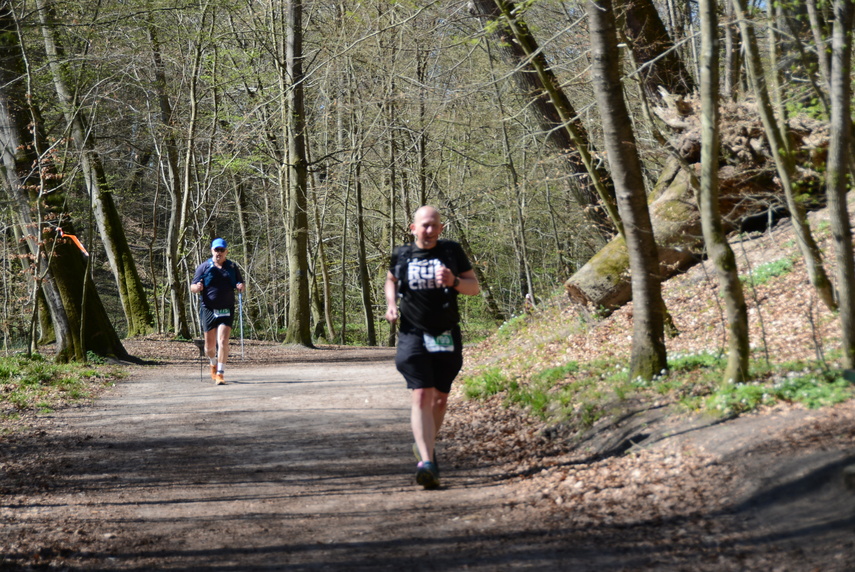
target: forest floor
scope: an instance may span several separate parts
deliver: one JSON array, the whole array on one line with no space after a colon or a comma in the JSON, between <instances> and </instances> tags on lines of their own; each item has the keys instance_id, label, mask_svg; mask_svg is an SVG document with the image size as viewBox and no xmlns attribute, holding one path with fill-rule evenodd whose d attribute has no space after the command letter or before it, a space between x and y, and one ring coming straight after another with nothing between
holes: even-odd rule
<instances>
[{"instance_id":1,"label":"forest floor","mask_svg":"<svg viewBox=\"0 0 855 572\"><path fill-rule=\"evenodd\" d=\"M329 347L309 350L253 341L233 345L226 386L212 386L192 344L153 338L127 341L129 351L150 363L128 367L131 374L91 402L20 420L14 431L0 437L0 570L536 570L855 571L855 492L844 485L844 468L855 464L855 401L815 410L784 403L729 420L703 418L676 410L649 421L657 438L640 442L625 454L604 456L572 442L523 412L495 400L467 401L456 386L439 445L442 488L428 492L414 485L409 422L409 395L394 367L392 349ZM627 355L631 306L579 331L575 309L558 304L531 317L525 338L502 342L495 337L467 350L467 372L495 362L523 377L533 358L542 365ZM757 288L752 297L752 328L776 360L812 359L834 346L834 321L817 305L798 262L793 271ZM665 299L681 333L668 341L669 353L715 349L721 342L719 309L709 267L700 266L665 285ZM737 245L737 253L755 267L792 253L788 224ZM651 400L644 408L665 411L670 404Z\"/></svg>"}]
</instances>

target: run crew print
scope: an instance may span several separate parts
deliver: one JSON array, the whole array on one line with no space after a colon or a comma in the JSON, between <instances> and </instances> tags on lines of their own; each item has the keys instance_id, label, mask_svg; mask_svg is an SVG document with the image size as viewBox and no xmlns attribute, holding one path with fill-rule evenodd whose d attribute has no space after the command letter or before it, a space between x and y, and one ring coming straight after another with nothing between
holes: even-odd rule
<instances>
[{"instance_id":1,"label":"run crew print","mask_svg":"<svg viewBox=\"0 0 855 572\"><path fill-rule=\"evenodd\" d=\"M472 268L461 247L455 242L439 240L437 246L431 249L421 249L412 244L397 247L391 258L389 272L397 278L399 285L398 294L401 298L401 331L410 331L414 328L435 336L444 332L458 324L460 318L457 302L458 292L453 288L440 284L437 280L438 269L443 265L457 275Z\"/></svg>"},{"instance_id":2,"label":"run crew print","mask_svg":"<svg viewBox=\"0 0 855 572\"><path fill-rule=\"evenodd\" d=\"M435 259L429 259L419 260L411 259L408 264L407 281L407 287L413 291L426 290L440 288L444 288L445 286L437 283L436 277L438 268L442 266L441 260Z\"/></svg>"}]
</instances>

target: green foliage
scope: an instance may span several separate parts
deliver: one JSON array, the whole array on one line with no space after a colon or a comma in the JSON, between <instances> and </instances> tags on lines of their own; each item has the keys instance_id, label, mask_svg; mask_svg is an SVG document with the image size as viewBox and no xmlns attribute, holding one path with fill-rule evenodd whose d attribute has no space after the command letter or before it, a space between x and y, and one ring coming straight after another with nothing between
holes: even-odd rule
<instances>
[{"instance_id":1,"label":"green foliage","mask_svg":"<svg viewBox=\"0 0 855 572\"><path fill-rule=\"evenodd\" d=\"M758 360L751 366L751 383L722 382L721 377L727 361L721 353L699 352L673 355L669 360L669 370L649 381L639 379L629 380L625 363L617 361L599 361L582 364L574 362L537 371L525 379L513 379L499 367L492 367L464 381L464 392L467 398L481 399L504 393L504 405L519 407L534 417L552 424L565 424L580 430L587 429L604 417L621 415L625 410L621 403L657 400L680 406L688 410L720 416L733 416L782 402L800 403L811 408L832 405L852 398L855 387L839 375L829 374L801 363L784 364L774 368L767 366L765 360Z\"/></svg>"},{"instance_id":2,"label":"green foliage","mask_svg":"<svg viewBox=\"0 0 855 572\"><path fill-rule=\"evenodd\" d=\"M87 363L103 365L106 361L103 357L91 351L87 351L86 357Z\"/></svg>"},{"instance_id":3,"label":"green foliage","mask_svg":"<svg viewBox=\"0 0 855 572\"><path fill-rule=\"evenodd\" d=\"M817 97L813 97L809 99L789 99L785 106L788 112L788 116L795 117L793 116L804 115L820 121L828 121L829 119L825 112L825 108Z\"/></svg>"},{"instance_id":4,"label":"green foliage","mask_svg":"<svg viewBox=\"0 0 855 572\"><path fill-rule=\"evenodd\" d=\"M520 315L511 318L503 323L498 329L496 333L497 337L500 341L507 341L519 333L524 328L526 321L526 315Z\"/></svg>"},{"instance_id":5,"label":"green foliage","mask_svg":"<svg viewBox=\"0 0 855 572\"><path fill-rule=\"evenodd\" d=\"M842 402L852 398L854 388L840 376L817 371L790 371L776 377L774 382L760 381L745 383L723 383L706 401L706 410L723 415L737 415L757 408L763 405L770 405L780 402L799 403L813 409Z\"/></svg>"},{"instance_id":6,"label":"green foliage","mask_svg":"<svg viewBox=\"0 0 855 572\"><path fill-rule=\"evenodd\" d=\"M465 378L462 381L465 396L469 399L484 399L502 392L509 388L512 382L498 367L492 367L474 376Z\"/></svg>"},{"instance_id":7,"label":"green foliage","mask_svg":"<svg viewBox=\"0 0 855 572\"><path fill-rule=\"evenodd\" d=\"M96 388L109 384L114 379L123 375L118 369L98 369L87 364L75 363L60 364L48 361L36 354L29 358L25 356L0 357L0 420L12 418L21 412L31 411L46 412L54 410L65 402L89 398Z\"/></svg>"},{"instance_id":8,"label":"green foliage","mask_svg":"<svg viewBox=\"0 0 855 572\"><path fill-rule=\"evenodd\" d=\"M563 365L543 370L532 376L532 383L552 385L568 377L570 374L578 372L579 368L578 363L574 361Z\"/></svg>"},{"instance_id":9,"label":"green foliage","mask_svg":"<svg viewBox=\"0 0 855 572\"><path fill-rule=\"evenodd\" d=\"M687 372L704 368L710 368L721 367L727 362L719 353L714 354L707 352L697 352L699 353L681 354L670 355L668 360L669 370L672 372Z\"/></svg>"},{"instance_id":10,"label":"green foliage","mask_svg":"<svg viewBox=\"0 0 855 572\"><path fill-rule=\"evenodd\" d=\"M748 276L740 276L740 280L745 284L753 284L753 286L758 286L763 284L775 277L784 275L792 271L793 267L793 262L788 258L782 258L777 260L769 262L758 267Z\"/></svg>"}]
</instances>

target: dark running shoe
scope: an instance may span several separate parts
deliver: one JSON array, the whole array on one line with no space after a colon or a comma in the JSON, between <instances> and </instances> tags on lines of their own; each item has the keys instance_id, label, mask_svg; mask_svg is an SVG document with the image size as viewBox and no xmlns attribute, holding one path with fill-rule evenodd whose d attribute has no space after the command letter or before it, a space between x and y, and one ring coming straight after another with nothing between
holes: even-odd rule
<instances>
[{"instance_id":1,"label":"dark running shoe","mask_svg":"<svg viewBox=\"0 0 855 572\"><path fill-rule=\"evenodd\" d=\"M437 458L436 450L434 450L433 460L432 462L434 466L434 470L438 479L440 474L440 470ZM421 462L422 460L417 444L414 442L412 448L414 456L418 462Z\"/></svg>"},{"instance_id":2,"label":"dark running shoe","mask_svg":"<svg viewBox=\"0 0 855 572\"><path fill-rule=\"evenodd\" d=\"M422 461L417 465L416 482L427 490L437 489L440 485L439 476L433 463L429 461Z\"/></svg>"}]
</instances>

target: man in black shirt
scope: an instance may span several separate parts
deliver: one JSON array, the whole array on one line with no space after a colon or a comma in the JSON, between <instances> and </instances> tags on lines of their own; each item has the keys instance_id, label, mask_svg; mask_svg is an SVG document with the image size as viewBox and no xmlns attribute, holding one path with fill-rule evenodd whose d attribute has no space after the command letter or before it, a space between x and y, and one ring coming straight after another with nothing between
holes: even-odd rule
<instances>
[{"instance_id":1,"label":"man in black shirt","mask_svg":"<svg viewBox=\"0 0 855 572\"><path fill-rule=\"evenodd\" d=\"M242 293L244 289L243 279L238 265L227 259L227 242L221 238L215 238L211 245L212 257L201 264L196 269L190 287L190 292L200 295L200 319L205 340L205 352L210 361L212 379L216 385L225 385L224 370L228 355L230 336L233 322L235 306L235 289Z\"/></svg>"},{"instance_id":2,"label":"man in black shirt","mask_svg":"<svg viewBox=\"0 0 855 572\"><path fill-rule=\"evenodd\" d=\"M478 295L480 287L469 260L458 243L438 239L444 227L439 212L432 206L423 206L416 211L410 229L414 237L414 243L396 248L392 256L384 288L387 304L386 319L392 324L400 318L397 302L401 297L400 320L396 366L406 380L408 388L412 390L411 422L415 443L414 451L419 460L415 480L427 490L439 487L439 474L434 450L436 438L444 417L452 382L462 367L462 347L457 300L457 294Z\"/></svg>"}]
</instances>

